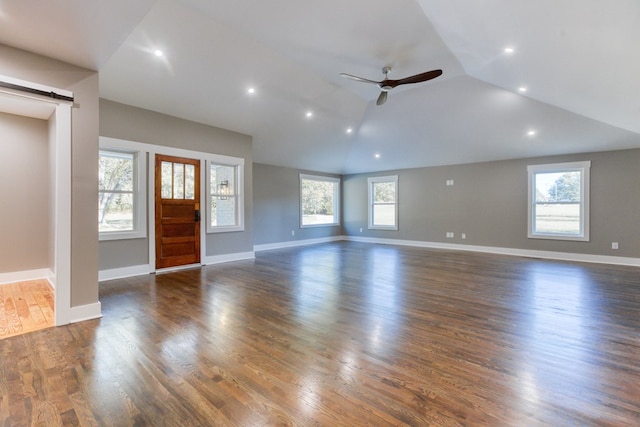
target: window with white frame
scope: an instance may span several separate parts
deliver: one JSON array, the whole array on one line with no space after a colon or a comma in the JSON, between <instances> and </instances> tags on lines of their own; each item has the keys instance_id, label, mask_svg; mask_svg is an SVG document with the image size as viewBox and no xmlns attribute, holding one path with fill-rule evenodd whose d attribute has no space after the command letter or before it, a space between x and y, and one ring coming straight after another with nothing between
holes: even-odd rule
<instances>
[{"instance_id":1,"label":"window with white frame","mask_svg":"<svg viewBox=\"0 0 640 427\"><path fill-rule=\"evenodd\" d=\"M589 241L589 199L590 161L528 166L528 238L534 238Z\"/></svg>"},{"instance_id":2,"label":"window with white frame","mask_svg":"<svg viewBox=\"0 0 640 427\"><path fill-rule=\"evenodd\" d=\"M128 239L146 237L146 193L143 178L146 165L146 153L108 148L100 148L99 154L98 227L100 240Z\"/></svg>"},{"instance_id":3,"label":"window with white frame","mask_svg":"<svg viewBox=\"0 0 640 427\"><path fill-rule=\"evenodd\" d=\"M368 177L368 210L369 222L368 229L398 230L398 175L389 176Z\"/></svg>"},{"instance_id":4,"label":"window with white frame","mask_svg":"<svg viewBox=\"0 0 640 427\"><path fill-rule=\"evenodd\" d=\"M340 179L334 177L300 174L300 197L301 227L332 226L336 226L340 224L339 212L340 206Z\"/></svg>"},{"instance_id":5,"label":"window with white frame","mask_svg":"<svg viewBox=\"0 0 640 427\"><path fill-rule=\"evenodd\" d=\"M239 231L243 230L242 177L242 165L238 164L232 165L220 164L214 161L209 161L207 170L208 172L208 217L207 232Z\"/></svg>"}]
</instances>

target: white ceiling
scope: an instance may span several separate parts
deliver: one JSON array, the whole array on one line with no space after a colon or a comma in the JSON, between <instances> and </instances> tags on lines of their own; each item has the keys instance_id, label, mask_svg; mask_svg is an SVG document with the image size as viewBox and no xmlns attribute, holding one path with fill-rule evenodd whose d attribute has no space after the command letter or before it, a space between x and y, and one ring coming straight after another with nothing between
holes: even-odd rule
<instances>
[{"instance_id":1,"label":"white ceiling","mask_svg":"<svg viewBox=\"0 0 640 427\"><path fill-rule=\"evenodd\" d=\"M0 0L0 42L100 71L100 93L105 98L248 134L254 137L254 161L326 172L347 173L640 147L640 55L636 55L640 36L640 3L636 0L578 0L525 2L509 0L324 0L316 3L293 0L135 0ZM384 64L393 66L391 78L400 78L440 67L445 73L433 81L393 89L385 106L376 106L377 86L338 77L342 72L380 81ZM161 59L152 54L158 48L165 52ZM514 54L503 53L506 45L515 48ZM245 93L249 86L257 88L253 96ZM525 95L518 92L520 85L529 88ZM315 113L311 120L304 116L309 109Z\"/></svg>"}]
</instances>

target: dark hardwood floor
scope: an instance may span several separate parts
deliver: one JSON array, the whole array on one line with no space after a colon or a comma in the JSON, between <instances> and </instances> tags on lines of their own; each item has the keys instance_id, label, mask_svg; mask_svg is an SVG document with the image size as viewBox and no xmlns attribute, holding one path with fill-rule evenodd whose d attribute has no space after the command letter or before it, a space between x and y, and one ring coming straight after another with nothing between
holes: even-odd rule
<instances>
[{"instance_id":1,"label":"dark hardwood floor","mask_svg":"<svg viewBox=\"0 0 640 427\"><path fill-rule=\"evenodd\" d=\"M255 260L101 283L103 318L0 340L0 425L210 426L221 425L375 426L396 425L437 426L640 425L640 272L639 268L557 262L524 258L344 242L258 253Z\"/></svg>"}]
</instances>

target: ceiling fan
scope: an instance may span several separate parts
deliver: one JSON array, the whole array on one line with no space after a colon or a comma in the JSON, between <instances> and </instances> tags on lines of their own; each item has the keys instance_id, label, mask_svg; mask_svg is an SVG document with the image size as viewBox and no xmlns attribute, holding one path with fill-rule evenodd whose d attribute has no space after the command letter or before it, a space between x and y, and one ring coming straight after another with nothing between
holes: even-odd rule
<instances>
[{"instance_id":1,"label":"ceiling fan","mask_svg":"<svg viewBox=\"0 0 640 427\"><path fill-rule=\"evenodd\" d=\"M341 73L340 76L362 82L375 84L380 88L381 92L376 102L377 105L381 105L386 102L389 90L401 85L418 83L430 80L440 76L443 72L439 69L433 70L396 80L389 79L388 76L391 70L391 66L388 65L382 68L382 72L384 75L384 79L379 82L364 78L344 73Z\"/></svg>"}]
</instances>

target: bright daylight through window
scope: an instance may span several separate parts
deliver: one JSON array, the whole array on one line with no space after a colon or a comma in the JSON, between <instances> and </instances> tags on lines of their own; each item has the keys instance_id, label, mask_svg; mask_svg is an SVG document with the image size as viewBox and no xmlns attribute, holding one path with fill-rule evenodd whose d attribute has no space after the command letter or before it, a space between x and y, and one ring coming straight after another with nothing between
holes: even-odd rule
<instances>
[{"instance_id":1,"label":"bright daylight through window","mask_svg":"<svg viewBox=\"0 0 640 427\"><path fill-rule=\"evenodd\" d=\"M101 240L144 237L145 235L143 216L144 200L139 192L143 189L138 180L139 170L144 168L143 160L138 152L130 152L104 149L100 149L99 158L98 226Z\"/></svg>"},{"instance_id":2,"label":"bright daylight through window","mask_svg":"<svg viewBox=\"0 0 640 427\"><path fill-rule=\"evenodd\" d=\"M539 238L589 241L589 180L590 162L582 162L542 165L533 165L528 167L529 185L529 209L528 222L530 238Z\"/></svg>"},{"instance_id":3,"label":"bright daylight through window","mask_svg":"<svg viewBox=\"0 0 640 427\"><path fill-rule=\"evenodd\" d=\"M398 206L397 202L398 184L398 175L391 176L373 177L368 178L369 222L368 229L375 229L398 230Z\"/></svg>"},{"instance_id":4,"label":"bright daylight through window","mask_svg":"<svg viewBox=\"0 0 640 427\"><path fill-rule=\"evenodd\" d=\"M208 232L235 231L242 229L242 222L240 208L240 183L238 179L240 167L239 165L222 165L209 162L209 193Z\"/></svg>"},{"instance_id":5,"label":"bright daylight through window","mask_svg":"<svg viewBox=\"0 0 640 427\"><path fill-rule=\"evenodd\" d=\"M301 227L307 227L333 225L339 225L340 180L337 178L300 174L300 181L301 213Z\"/></svg>"}]
</instances>

